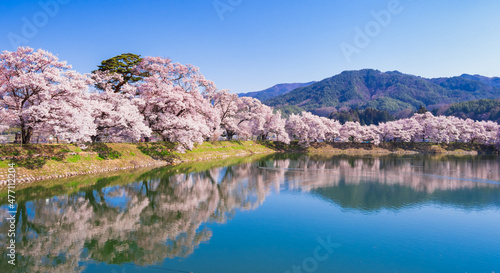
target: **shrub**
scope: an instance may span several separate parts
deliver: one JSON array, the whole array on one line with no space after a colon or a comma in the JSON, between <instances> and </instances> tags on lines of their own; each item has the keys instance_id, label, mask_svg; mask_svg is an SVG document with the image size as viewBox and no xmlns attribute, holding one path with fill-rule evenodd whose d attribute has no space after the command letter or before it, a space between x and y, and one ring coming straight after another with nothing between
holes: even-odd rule
<instances>
[{"instance_id":1,"label":"shrub","mask_svg":"<svg viewBox=\"0 0 500 273\"><path fill-rule=\"evenodd\" d=\"M98 157L105 160L110 159L117 159L121 157L121 154L117 151L114 150L105 144L103 143L93 143L90 147L90 151L93 151L98 153Z\"/></svg>"}]
</instances>

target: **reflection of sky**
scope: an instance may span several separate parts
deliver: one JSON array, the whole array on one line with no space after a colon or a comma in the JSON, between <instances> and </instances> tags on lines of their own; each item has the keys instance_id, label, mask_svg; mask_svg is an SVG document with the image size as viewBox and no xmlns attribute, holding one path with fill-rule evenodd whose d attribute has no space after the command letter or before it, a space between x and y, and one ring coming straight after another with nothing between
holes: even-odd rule
<instances>
[{"instance_id":1,"label":"reflection of sky","mask_svg":"<svg viewBox=\"0 0 500 273\"><path fill-rule=\"evenodd\" d=\"M210 224L215 236L206 244L202 244L198 250L183 261L167 260L161 266L167 268L182 268L196 272L284 272L313 254L314 249L318 246L317 239L331 236L332 242L340 244L331 258L319 264L318 272L456 272L465 268L472 272L491 272L500 268L500 255L496 243L500 238L500 220L498 208L484 210L480 213L470 213L459 209L439 207L429 204L400 211L382 210L376 213L370 214L352 210L347 211L310 193L283 192L268 197L262 206L254 211L238 213L232 220L225 224Z\"/></svg>"},{"instance_id":2,"label":"reflection of sky","mask_svg":"<svg viewBox=\"0 0 500 273\"><path fill-rule=\"evenodd\" d=\"M128 204L130 197L128 196L123 192L121 192L121 187L119 186L115 186L113 187L109 187L104 189L103 191L105 195L106 202L109 206L120 209L120 211L123 211L127 209Z\"/></svg>"},{"instance_id":3,"label":"reflection of sky","mask_svg":"<svg viewBox=\"0 0 500 273\"><path fill-rule=\"evenodd\" d=\"M219 173L217 177L217 184L220 184L223 180L226 173L228 169L227 167L223 167L218 171Z\"/></svg>"}]
</instances>

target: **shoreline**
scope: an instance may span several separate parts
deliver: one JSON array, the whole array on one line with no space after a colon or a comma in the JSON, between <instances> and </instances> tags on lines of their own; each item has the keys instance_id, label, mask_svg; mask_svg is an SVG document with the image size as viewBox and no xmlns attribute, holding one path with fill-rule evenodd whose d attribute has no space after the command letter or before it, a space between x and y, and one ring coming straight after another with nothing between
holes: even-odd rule
<instances>
[{"instance_id":1,"label":"shoreline","mask_svg":"<svg viewBox=\"0 0 500 273\"><path fill-rule=\"evenodd\" d=\"M0 154L0 190L4 190L7 185L7 168L4 168L7 162L20 162L16 166L18 176L16 180L18 185L26 185L36 182L73 177L145 168L153 168L167 166L174 166L182 163L208 161L233 157L238 158L261 154L291 153L340 155L378 155L401 154L428 154L461 155L475 156L481 154L496 154L492 146L482 145L467 145L463 144L443 145L424 143L413 144L410 149L402 143L374 146L370 144L360 143L313 143L307 148L301 147L297 144L285 145L280 143L252 141L223 141L221 142L205 142L191 151L181 154L172 150L172 146L154 143L142 144L113 143L103 144L107 150L119 153L121 157L110 159L103 159L104 155L100 151L96 152L79 151L79 147L72 145L43 145L33 146L42 149L49 147L54 154L33 154L28 150L27 155L5 156L6 147L18 153L20 149L30 149L4 145L0 145L5 154ZM61 155L53 147L58 147L66 152L61 159L55 158L55 155ZM28 165L33 162L37 163L37 160L44 163Z\"/></svg>"}]
</instances>

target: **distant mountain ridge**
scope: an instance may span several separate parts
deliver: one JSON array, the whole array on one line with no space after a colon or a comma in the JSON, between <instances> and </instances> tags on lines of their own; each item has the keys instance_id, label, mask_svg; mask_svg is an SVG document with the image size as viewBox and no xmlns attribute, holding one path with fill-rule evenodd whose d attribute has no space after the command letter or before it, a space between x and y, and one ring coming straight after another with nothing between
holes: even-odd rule
<instances>
[{"instance_id":1,"label":"distant mountain ridge","mask_svg":"<svg viewBox=\"0 0 500 273\"><path fill-rule=\"evenodd\" d=\"M238 96L243 97L251 97L261 100L259 101L264 101L280 95L285 94L293 90L298 88L307 86L313 83L315 83L315 81L310 81L312 82L302 83L286 83L274 85L274 86L264 90L260 91L251 92L245 93L239 93Z\"/></svg>"},{"instance_id":2,"label":"distant mountain ridge","mask_svg":"<svg viewBox=\"0 0 500 273\"><path fill-rule=\"evenodd\" d=\"M431 109L455 103L481 99L495 99L500 98L500 78L490 78L478 75L471 75L465 74L455 77L430 79L402 73L397 71L386 72L370 69L362 69L364 70L346 71L334 76L268 99L263 102L271 106L295 112L302 110L313 111L320 109L364 109L368 107L380 110L385 110L391 113L397 113L403 111L416 110L421 105Z\"/></svg>"},{"instance_id":3,"label":"distant mountain ridge","mask_svg":"<svg viewBox=\"0 0 500 273\"><path fill-rule=\"evenodd\" d=\"M479 75L475 74L477 75L462 74L460 77L467 79L480 81L488 85L500 88L500 78L498 77L487 77Z\"/></svg>"}]
</instances>

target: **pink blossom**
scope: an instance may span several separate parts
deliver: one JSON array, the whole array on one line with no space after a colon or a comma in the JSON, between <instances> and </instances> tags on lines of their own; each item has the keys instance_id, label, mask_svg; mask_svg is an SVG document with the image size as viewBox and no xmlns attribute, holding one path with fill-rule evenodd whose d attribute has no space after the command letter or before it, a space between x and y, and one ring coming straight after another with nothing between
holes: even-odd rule
<instances>
[{"instance_id":1,"label":"pink blossom","mask_svg":"<svg viewBox=\"0 0 500 273\"><path fill-rule=\"evenodd\" d=\"M138 85L137 90L138 97L134 101L150 129L162 137L164 141L178 142L178 150L192 149L195 143L201 143L207 138L213 135L220 125L219 113L202 93L209 94L215 91L215 85L210 81L206 80L195 66L172 63L170 59L158 57L146 57L136 68L142 73L146 72L150 75Z\"/></svg>"},{"instance_id":2,"label":"pink blossom","mask_svg":"<svg viewBox=\"0 0 500 273\"><path fill-rule=\"evenodd\" d=\"M4 51L0 56L0 108L5 109L8 115L14 118L8 119L8 125L21 128L23 143L29 143L33 133L42 132L47 132L67 141L83 141L90 140L90 136L95 134L95 126L92 121L90 108L87 100L88 96L86 82L86 77L70 70L71 67L64 62L60 62L57 57L43 50L35 51L31 48L21 47L15 52Z\"/></svg>"}]
</instances>

